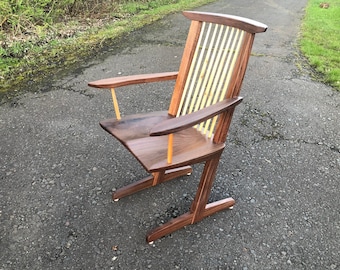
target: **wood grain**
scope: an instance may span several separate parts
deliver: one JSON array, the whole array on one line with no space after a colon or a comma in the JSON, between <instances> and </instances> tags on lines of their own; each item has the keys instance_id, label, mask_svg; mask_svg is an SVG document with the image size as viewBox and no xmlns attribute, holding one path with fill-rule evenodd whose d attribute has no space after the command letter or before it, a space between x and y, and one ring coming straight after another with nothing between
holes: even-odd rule
<instances>
[{"instance_id":1,"label":"wood grain","mask_svg":"<svg viewBox=\"0 0 340 270\"><path fill-rule=\"evenodd\" d=\"M174 80L177 78L178 72L165 72L163 73L145 74L135 75L116 77L99 80L91 82L88 83L89 86L97 88L102 88L109 89L124 86L136 84L155 82L162 81L170 80Z\"/></svg>"},{"instance_id":2,"label":"wood grain","mask_svg":"<svg viewBox=\"0 0 340 270\"><path fill-rule=\"evenodd\" d=\"M204 166L194 199L188 212L151 231L147 236L147 242L153 241L185 226L198 222L202 219L217 212L231 207L235 202L232 198L228 198L208 204L209 197L221 155L223 150L235 107L243 100L239 95L249 58L255 34L266 31L267 25L249 19L230 15L202 12L183 12L185 16L192 20L178 73L170 72L125 76L106 79L90 82L89 86L100 88L114 88L134 84L171 80L176 79L175 85L168 112L156 112L132 115L118 119L108 119L100 122L101 126L109 133L121 142L151 175L141 180L119 189L113 195L113 199L118 199L186 174L191 173L193 164L204 162ZM115 105L118 117L119 113L118 105ZM206 121L206 125L198 125Z\"/></svg>"}]
</instances>

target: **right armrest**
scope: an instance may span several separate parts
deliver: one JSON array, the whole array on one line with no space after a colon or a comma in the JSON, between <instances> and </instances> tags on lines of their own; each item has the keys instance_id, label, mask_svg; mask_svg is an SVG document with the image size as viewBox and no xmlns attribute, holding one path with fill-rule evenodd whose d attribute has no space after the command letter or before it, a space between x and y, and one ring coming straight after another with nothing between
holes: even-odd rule
<instances>
[{"instance_id":1,"label":"right armrest","mask_svg":"<svg viewBox=\"0 0 340 270\"><path fill-rule=\"evenodd\" d=\"M232 98L226 99L215 104L192 113L185 115L168 119L163 121L152 128L150 132L150 136L161 136L166 135L180 131L200 123L217 115L225 111L229 110L233 108L237 105L242 102L243 97Z\"/></svg>"},{"instance_id":2,"label":"right armrest","mask_svg":"<svg viewBox=\"0 0 340 270\"><path fill-rule=\"evenodd\" d=\"M163 72L165 73L144 74L138 75L134 75L118 77L111 78L99 80L92 82L88 83L89 86L99 88L114 88L128 85L144 83L163 81L169 80L173 80L177 78L178 72Z\"/></svg>"}]
</instances>

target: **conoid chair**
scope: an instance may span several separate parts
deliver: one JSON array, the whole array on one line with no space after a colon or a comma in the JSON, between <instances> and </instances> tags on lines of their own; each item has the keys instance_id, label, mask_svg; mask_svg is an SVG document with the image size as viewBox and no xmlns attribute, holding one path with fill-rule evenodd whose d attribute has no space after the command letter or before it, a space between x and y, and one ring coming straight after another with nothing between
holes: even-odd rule
<instances>
[{"instance_id":1,"label":"conoid chair","mask_svg":"<svg viewBox=\"0 0 340 270\"><path fill-rule=\"evenodd\" d=\"M239 95L251 50L255 34L266 31L267 25L245 18L221 14L200 12L183 12L184 16L191 20L191 24L180 66L178 72L171 72L119 77L100 80L88 83L91 87L111 89L116 118L99 122L102 128L119 140L143 166L151 176L116 190L113 194L113 199L116 200L141 190L183 175L191 174L192 169L191 165L198 163L205 163L196 195L188 212L164 224L148 233L146 240L150 242L190 224L197 222L218 211L230 208L235 202L233 198L228 198L208 204L210 193L219 161L224 148L227 135L235 107L243 100ZM176 80L170 104L168 111L147 113L121 117L115 92L115 88L133 84L157 82L167 80Z\"/></svg>"}]
</instances>

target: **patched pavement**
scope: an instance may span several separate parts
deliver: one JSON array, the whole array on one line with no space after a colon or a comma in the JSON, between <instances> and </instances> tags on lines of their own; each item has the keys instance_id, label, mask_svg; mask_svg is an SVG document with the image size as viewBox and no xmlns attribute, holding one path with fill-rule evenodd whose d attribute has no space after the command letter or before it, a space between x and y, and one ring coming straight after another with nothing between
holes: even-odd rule
<instances>
[{"instance_id":1,"label":"patched pavement","mask_svg":"<svg viewBox=\"0 0 340 270\"><path fill-rule=\"evenodd\" d=\"M132 33L110 49L63 75L35 86L34 91L19 95L14 101L0 105L0 269L252 269L339 269L340 265L340 212L339 182L340 176L340 93L325 85L312 80L304 67L300 65L297 39L306 1L289 1L269 0L261 1L231 0L217 2L202 7L197 10L233 14L251 18L269 25L268 32L257 35L242 91L244 102L237 108L211 197L215 200L231 195L237 200L233 210L220 212L194 225L184 228L149 245L145 241L145 233L161 223L188 210L198 183L201 166L196 166L193 174L136 194L114 203L110 200L112 190L145 176L144 170L118 142L114 140L99 127L98 121L113 116L110 93L106 90L90 89L86 82L112 76L177 70L185 41L189 23L181 14L174 14ZM118 89L117 94L123 114L168 109L173 82L134 86Z\"/></svg>"}]
</instances>

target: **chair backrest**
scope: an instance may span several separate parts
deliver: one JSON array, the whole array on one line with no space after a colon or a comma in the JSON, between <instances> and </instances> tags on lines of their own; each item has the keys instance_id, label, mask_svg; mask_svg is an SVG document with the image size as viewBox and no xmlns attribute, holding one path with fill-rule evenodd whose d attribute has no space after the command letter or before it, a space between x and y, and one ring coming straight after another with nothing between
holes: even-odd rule
<instances>
[{"instance_id":1,"label":"chair backrest","mask_svg":"<svg viewBox=\"0 0 340 270\"><path fill-rule=\"evenodd\" d=\"M186 17L192 20L179 71L169 109L169 114L175 116L185 115L216 103L224 99L238 96L240 91L241 86L250 54L255 34L266 31L267 26L258 22L240 17L220 14L200 12L182 12ZM230 122L228 115L233 112L229 112L223 116L228 123L220 123L217 116L212 120L208 120L195 127L210 138L214 133L214 141L219 142L224 141Z\"/></svg>"}]
</instances>

